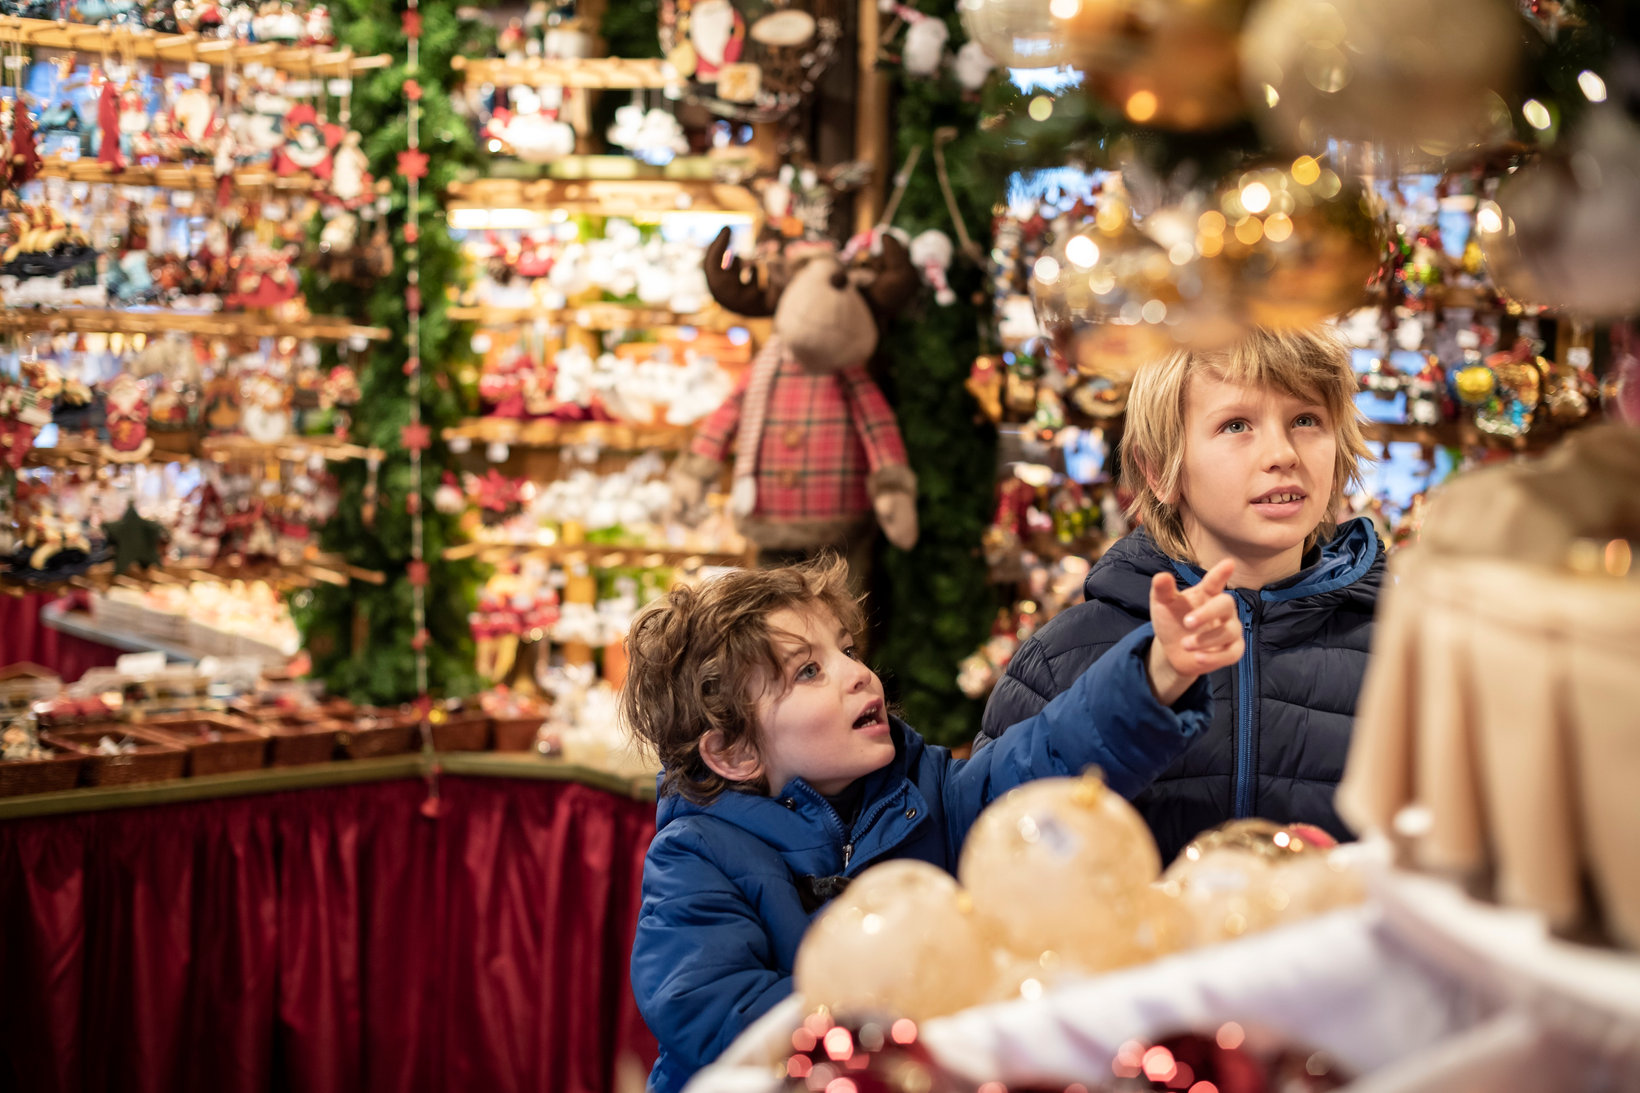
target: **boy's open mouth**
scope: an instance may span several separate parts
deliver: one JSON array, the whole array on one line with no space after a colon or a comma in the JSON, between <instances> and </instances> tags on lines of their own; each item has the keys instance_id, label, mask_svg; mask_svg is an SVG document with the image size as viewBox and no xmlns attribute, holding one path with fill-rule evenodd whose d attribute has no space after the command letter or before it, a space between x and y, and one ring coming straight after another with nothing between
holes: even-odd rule
<instances>
[{"instance_id":1,"label":"boy's open mouth","mask_svg":"<svg viewBox=\"0 0 1640 1093\"><path fill-rule=\"evenodd\" d=\"M881 724L885 721L883 703L874 701L854 722L852 728L858 729Z\"/></svg>"},{"instance_id":2,"label":"boy's open mouth","mask_svg":"<svg viewBox=\"0 0 1640 1093\"><path fill-rule=\"evenodd\" d=\"M1304 491L1291 487L1282 487L1267 492L1253 500L1252 504L1263 504L1274 505L1304 501L1308 496Z\"/></svg>"}]
</instances>

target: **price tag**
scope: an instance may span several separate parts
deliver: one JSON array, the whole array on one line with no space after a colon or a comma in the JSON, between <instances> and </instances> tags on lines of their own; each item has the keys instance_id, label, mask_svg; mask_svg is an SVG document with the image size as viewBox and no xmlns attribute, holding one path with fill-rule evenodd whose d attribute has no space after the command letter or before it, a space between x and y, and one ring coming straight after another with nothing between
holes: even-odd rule
<instances>
[{"instance_id":1,"label":"price tag","mask_svg":"<svg viewBox=\"0 0 1640 1093\"><path fill-rule=\"evenodd\" d=\"M23 68L26 62L24 57L19 55L9 55L4 57L3 64L6 69L15 70Z\"/></svg>"},{"instance_id":2,"label":"price tag","mask_svg":"<svg viewBox=\"0 0 1640 1093\"><path fill-rule=\"evenodd\" d=\"M187 69L187 74L196 81L201 81L209 77L211 73L211 67L208 63L200 61L195 61L188 64Z\"/></svg>"},{"instance_id":3,"label":"price tag","mask_svg":"<svg viewBox=\"0 0 1640 1093\"><path fill-rule=\"evenodd\" d=\"M332 78L326 82L326 88L329 94L334 97L342 97L348 95L352 89L352 81L348 78Z\"/></svg>"},{"instance_id":4,"label":"price tag","mask_svg":"<svg viewBox=\"0 0 1640 1093\"><path fill-rule=\"evenodd\" d=\"M348 344L350 349L356 352L363 352L369 345L369 339L362 335L353 335L348 338Z\"/></svg>"}]
</instances>

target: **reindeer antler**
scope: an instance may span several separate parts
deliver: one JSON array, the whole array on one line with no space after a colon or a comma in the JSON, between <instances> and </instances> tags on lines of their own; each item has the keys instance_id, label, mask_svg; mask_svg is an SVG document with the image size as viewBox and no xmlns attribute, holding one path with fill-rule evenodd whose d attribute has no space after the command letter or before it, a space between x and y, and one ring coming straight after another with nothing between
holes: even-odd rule
<instances>
[{"instance_id":1,"label":"reindeer antler","mask_svg":"<svg viewBox=\"0 0 1640 1093\"><path fill-rule=\"evenodd\" d=\"M715 300L728 311L747 317L765 317L773 314L775 301L769 291L758 285L753 267L736 256L725 266L724 260L732 231L725 226L707 249L703 265L709 289Z\"/></svg>"},{"instance_id":2,"label":"reindeer antler","mask_svg":"<svg viewBox=\"0 0 1640 1093\"><path fill-rule=\"evenodd\" d=\"M920 282L918 273L911 261L906 247L892 234L885 231L880 235L881 253L869 259L868 265L877 271L877 275L864 293L872 308L882 320L890 319L906 306L919 290Z\"/></svg>"}]
</instances>

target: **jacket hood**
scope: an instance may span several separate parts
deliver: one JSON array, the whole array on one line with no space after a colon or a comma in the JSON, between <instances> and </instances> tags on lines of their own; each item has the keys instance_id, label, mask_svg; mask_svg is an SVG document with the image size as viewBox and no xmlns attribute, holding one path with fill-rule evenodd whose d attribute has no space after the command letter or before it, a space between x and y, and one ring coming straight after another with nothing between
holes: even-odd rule
<instances>
[{"instance_id":1,"label":"jacket hood","mask_svg":"<svg viewBox=\"0 0 1640 1093\"><path fill-rule=\"evenodd\" d=\"M1304 569L1291 577L1261 589L1260 598L1268 604L1328 594L1370 602L1375 599L1381 577L1383 548L1369 518L1359 517L1345 522ZM1200 567L1166 556L1142 528L1113 543L1085 579L1084 591L1086 599L1108 601L1136 614L1148 615L1150 582L1157 572L1172 571L1186 587L1196 584L1205 573Z\"/></svg>"}]
</instances>

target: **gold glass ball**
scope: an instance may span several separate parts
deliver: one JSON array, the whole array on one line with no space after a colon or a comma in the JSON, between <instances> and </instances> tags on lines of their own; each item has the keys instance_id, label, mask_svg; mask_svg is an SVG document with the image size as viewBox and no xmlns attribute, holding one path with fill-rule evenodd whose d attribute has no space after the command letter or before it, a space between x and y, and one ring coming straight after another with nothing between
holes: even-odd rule
<instances>
[{"instance_id":1,"label":"gold glass ball","mask_svg":"<svg viewBox=\"0 0 1640 1093\"><path fill-rule=\"evenodd\" d=\"M1073 18L1067 47L1074 65L1087 73L1087 87L1126 115L1134 123L1176 130L1198 130L1220 126L1240 116L1245 109L1239 85L1238 32L1248 0L1158 0L1140 4L1129 0L1120 19Z\"/></svg>"},{"instance_id":2,"label":"gold glass ball","mask_svg":"<svg viewBox=\"0 0 1640 1093\"><path fill-rule=\"evenodd\" d=\"M981 814L969 834L961 856L958 874L974 903L975 911L1011 951L1030 959L1050 950L1081 970L1096 971L1146 960L1157 952L1144 930L1144 889L1160 870L1159 855L1147 825L1135 810L1094 775L1040 780L1010 792Z\"/></svg>"},{"instance_id":3,"label":"gold glass ball","mask_svg":"<svg viewBox=\"0 0 1640 1093\"><path fill-rule=\"evenodd\" d=\"M990 948L968 899L951 876L934 865L912 860L891 861L866 870L815 919L800 945L794 968L795 988L811 1006L824 1005L841 1017L882 1016L920 1020L958 1011L984 998L994 979Z\"/></svg>"}]
</instances>

